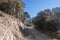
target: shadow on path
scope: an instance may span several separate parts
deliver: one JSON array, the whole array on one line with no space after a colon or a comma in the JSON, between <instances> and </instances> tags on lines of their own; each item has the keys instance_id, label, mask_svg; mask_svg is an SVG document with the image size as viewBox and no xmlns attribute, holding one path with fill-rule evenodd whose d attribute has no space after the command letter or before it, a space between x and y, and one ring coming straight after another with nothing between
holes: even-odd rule
<instances>
[{"instance_id":1,"label":"shadow on path","mask_svg":"<svg viewBox=\"0 0 60 40\"><path fill-rule=\"evenodd\" d=\"M29 31L28 33L27 29L23 29L20 25L19 28L19 29L23 35L25 37L29 36Z\"/></svg>"}]
</instances>

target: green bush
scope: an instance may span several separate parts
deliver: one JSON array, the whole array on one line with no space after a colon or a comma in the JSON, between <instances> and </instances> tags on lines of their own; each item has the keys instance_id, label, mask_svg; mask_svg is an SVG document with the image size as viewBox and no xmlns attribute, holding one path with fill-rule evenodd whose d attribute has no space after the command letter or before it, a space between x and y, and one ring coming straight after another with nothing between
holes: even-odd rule
<instances>
[{"instance_id":1,"label":"green bush","mask_svg":"<svg viewBox=\"0 0 60 40\"><path fill-rule=\"evenodd\" d=\"M23 5L25 4L21 0L18 1L18 0L7 0L7 2L0 2L0 10L10 15L12 15L20 19L22 19L20 18L22 14L23 11ZM20 1L20 2L19 2Z\"/></svg>"},{"instance_id":2,"label":"green bush","mask_svg":"<svg viewBox=\"0 0 60 40\"><path fill-rule=\"evenodd\" d=\"M43 12L42 16L41 14L37 16L32 20L34 21L32 21L35 26L35 28L39 29L40 30L46 31L57 32L57 31L60 26L60 24L59 26L60 22L59 18L58 18L54 15L47 14Z\"/></svg>"}]
</instances>

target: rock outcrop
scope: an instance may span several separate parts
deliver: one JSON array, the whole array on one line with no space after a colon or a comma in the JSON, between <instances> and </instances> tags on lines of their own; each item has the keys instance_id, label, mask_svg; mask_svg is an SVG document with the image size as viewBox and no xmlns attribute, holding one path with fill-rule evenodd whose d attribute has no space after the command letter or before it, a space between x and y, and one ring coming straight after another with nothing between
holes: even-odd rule
<instances>
[{"instance_id":1,"label":"rock outcrop","mask_svg":"<svg viewBox=\"0 0 60 40\"><path fill-rule=\"evenodd\" d=\"M20 29L21 27L23 31L24 26L22 26L22 22L20 21L21 19L21 17L23 10L24 3L20 0L0 0L0 40L25 40L23 35Z\"/></svg>"},{"instance_id":2,"label":"rock outcrop","mask_svg":"<svg viewBox=\"0 0 60 40\"><path fill-rule=\"evenodd\" d=\"M12 17L14 16L8 16L10 15L6 14L5 13L0 11L0 40L24 40L24 38L19 28L20 27L21 27L20 23L21 23L19 19Z\"/></svg>"}]
</instances>

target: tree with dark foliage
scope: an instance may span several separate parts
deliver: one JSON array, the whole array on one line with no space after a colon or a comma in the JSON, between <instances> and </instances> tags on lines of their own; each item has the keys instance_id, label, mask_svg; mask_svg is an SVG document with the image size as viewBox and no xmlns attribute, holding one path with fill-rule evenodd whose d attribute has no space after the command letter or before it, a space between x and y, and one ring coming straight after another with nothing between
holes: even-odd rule
<instances>
[{"instance_id":1,"label":"tree with dark foliage","mask_svg":"<svg viewBox=\"0 0 60 40\"><path fill-rule=\"evenodd\" d=\"M48 10L43 10L45 11L42 11L38 13L40 15L38 15L34 18L32 22L33 22L33 24L37 27L34 27L40 30L46 31L57 32L58 28L59 27L60 27L59 25L60 23L59 24L60 20L54 15L52 15L52 12ZM48 13L48 11L49 11L49 12Z\"/></svg>"}]
</instances>

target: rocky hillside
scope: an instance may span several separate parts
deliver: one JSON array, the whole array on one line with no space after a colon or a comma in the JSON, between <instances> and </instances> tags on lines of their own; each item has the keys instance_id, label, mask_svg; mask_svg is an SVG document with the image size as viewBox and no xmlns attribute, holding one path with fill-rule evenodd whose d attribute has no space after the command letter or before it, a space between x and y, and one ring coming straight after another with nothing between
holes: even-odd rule
<instances>
[{"instance_id":1,"label":"rocky hillside","mask_svg":"<svg viewBox=\"0 0 60 40\"><path fill-rule=\"evenodd\" d=\"M20 22L21 24L20 20L17 20L19 19L12 17L14 16L8 16L10 15L6 14L5 13L0 11L0 40L24 40L24 38L20 30L19 31L19 27L21 27Z\"/></svg>"},{"instance_id":2,"label":"rocky hillside","mask_svg":"<svg viewBox=\"0 0 60 40\"><path fill-rule=\"evenodd\" d=\"M25 40L27 38L24 38L22 33L20 29L20 27L23 31L24 26L21 26L24 24L20 21L21 19L21 15L23 11L23 5L24 5L22 1L20 0L0 0L0 40Z\"/></svg>"}]
</instances>

